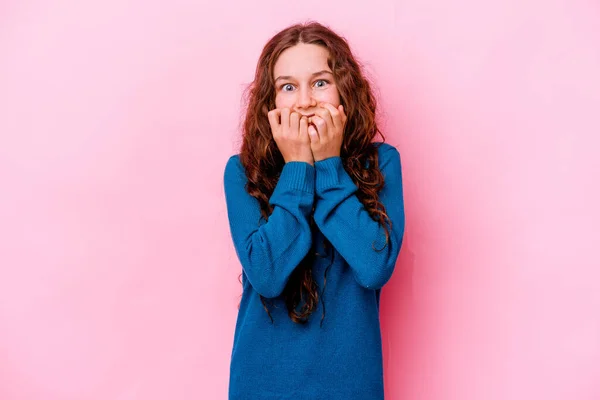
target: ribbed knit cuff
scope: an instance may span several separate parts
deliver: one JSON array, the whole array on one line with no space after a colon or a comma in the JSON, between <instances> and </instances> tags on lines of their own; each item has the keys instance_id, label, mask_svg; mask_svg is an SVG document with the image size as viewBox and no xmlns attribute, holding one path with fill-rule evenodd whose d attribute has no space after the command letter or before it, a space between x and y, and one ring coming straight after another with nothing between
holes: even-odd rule
<instances>
[{"instance_id":1,"label":"ribbed knit cuff","mask_svg":"<svg viewBox=\"0 0 600 400\"><path fill-rule=\"evenodd\" d=\"M314 193L315 187L315 168L309 163L301 161L290 161L285 164L280 175L277 186L281 186L285 189L291 189L298 190L309 193Z\"/></svg>"},{"instance_id":2,"label":"ribbed knit cuff","mask_svg":"<svg viewBox=\"0 0 600 400\"><path fill-rule=\"evenodd\" d=\"M333 186L337 186L354 185L354 183L345 170L340 156L336 156L315 162L316 177L316 181L315 185L317 192Z\"/></svg>"}]
</instances>

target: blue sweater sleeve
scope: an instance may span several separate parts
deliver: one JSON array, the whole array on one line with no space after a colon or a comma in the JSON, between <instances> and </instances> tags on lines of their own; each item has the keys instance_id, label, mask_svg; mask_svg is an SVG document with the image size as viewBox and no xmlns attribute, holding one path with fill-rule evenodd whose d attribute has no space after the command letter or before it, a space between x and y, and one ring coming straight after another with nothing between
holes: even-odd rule
<instances>
[{"instance_id":1,"label":"blue sweater sleeve","mask_svg":"<svg viewBox=\"0 0 600 400\"><path fill-rule=\"evenodd\" d=\"M269 202L274 208L266 223L261 217L259 202L244 189L247 179L238 154L228 160L224 174L224 187L230 230L236 252L249 282L258 293L267 298L277 297L282 293L292 272L307 254L312 245L312 236L309 221L314 202L315 168L307 162L293 161L285 164Z\"/></svg>"},{"instance_id":2,"label":"blue sweater sleeve","mask_svg":"<svg viewBox=\"0 0 600 400\"><path fill-rule=\"evenodd\" d=\"M316 202L314 215L315 223L349 265L358 284L369 289L380 289L391 278L403 239L405 221L400 156L396 148L384 142L379 149L379 165L385 180L384 186L379 193L380 202L384 205L392 225L389 241L385 246L385 230L378 222L372 219L364 206L355 195L358 189L344 168L340 157L333 157L315 162L316 176Z\"/></svg>"}]
</instances>

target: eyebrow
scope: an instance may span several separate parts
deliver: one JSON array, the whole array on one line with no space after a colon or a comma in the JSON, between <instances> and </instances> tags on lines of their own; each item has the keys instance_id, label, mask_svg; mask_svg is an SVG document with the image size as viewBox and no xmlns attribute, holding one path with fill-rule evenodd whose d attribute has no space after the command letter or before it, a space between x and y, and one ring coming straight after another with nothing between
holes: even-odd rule
<instances>
[{"instance_id":1,"label":"eyebrow","mask_svg":"<svg viewBox=\"0 0 600 400\"><path fill-rule=\"evenodd\" d=\"M331 71L327 70L321 70L323 71L319 71L312 74L311 77L314 77L323 74L328 74L333 75ZM275 81L276 82L281 79L288 80L294 78L291 76L280 76L276 78Z\"/></svg>"}]
</instances>

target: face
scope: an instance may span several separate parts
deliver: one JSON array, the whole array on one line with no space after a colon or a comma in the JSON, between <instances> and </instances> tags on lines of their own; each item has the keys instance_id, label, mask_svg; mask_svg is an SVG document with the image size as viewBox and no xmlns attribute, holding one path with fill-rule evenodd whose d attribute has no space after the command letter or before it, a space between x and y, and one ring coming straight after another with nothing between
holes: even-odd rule
<instances>
[{"instance_id":1,"label":"face","mask_svg":"<svg viewBox=\"0 0 600 400\"><path fill-rule=\"evenodd\" d=\"M276 96L275 101L277 109L287 108L305 115L311 115L320 102L327 102L338 108L340 104L340 97L332 72L327 63L329 54L327 49L318 45L301 43L283 51L274 66L274 73Z\"/></svg>"}]
</instances>

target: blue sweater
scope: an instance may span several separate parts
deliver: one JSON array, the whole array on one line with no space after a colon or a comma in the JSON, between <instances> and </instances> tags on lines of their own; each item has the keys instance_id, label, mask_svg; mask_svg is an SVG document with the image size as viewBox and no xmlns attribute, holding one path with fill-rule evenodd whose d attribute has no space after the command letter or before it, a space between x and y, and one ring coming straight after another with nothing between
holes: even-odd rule
<instances>
[{"instance_id":1,"label":"blue sweater","mask_svg":"<svg viewBox=\"0 0 600 400\"><path fill-rule=\"evenodd\" d=\"M242 267L243 292L236 324L230 365L229 400L282 400L286 399L379 400L384 398L382 350L379 314L380 291L392 275L402 242L405 223L400 156L393 146L383 142L379 148L380 166L386 182L379 195L392 224L389 242L385 248L378 252L385 245L385 231L368 213L355 194L358 189L344 168L340 157L333 157L310 164L296 161L285 164L270 200L273 210L267 222L261 218L259 202L244 190L247 179L238 154L228 160L224 173L224 186L231 236ZM330 258L316 258L313 265L313 274L319 288L319 295L325 297L325 317L321 326L322 304L321 300L306 324L296 324L289 318L282 293L291 273L310 251L323 252L323 234L333 246L333 263L327 273L327 283L323 294L324 272L331 262ZM259 295L267 299L273 322L263 307ZM309 219L314 207L315 226L311 231Z\"/></svg>"}]
</instances>

